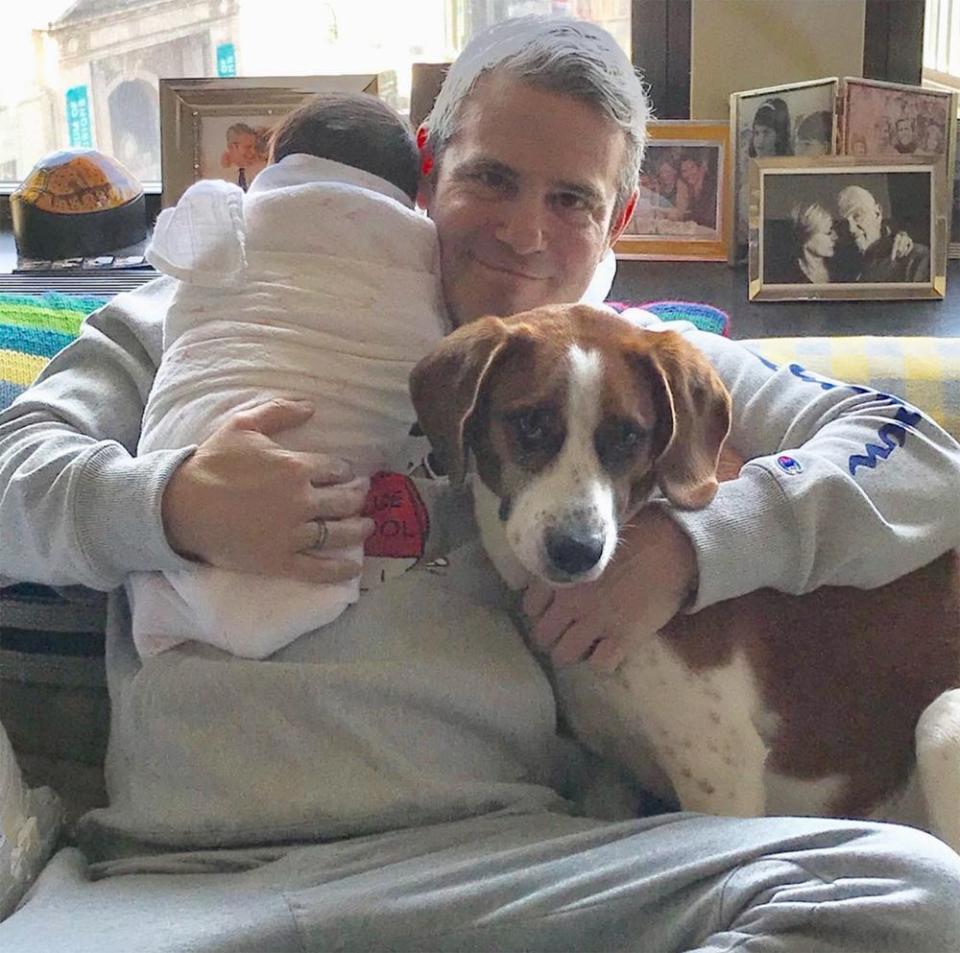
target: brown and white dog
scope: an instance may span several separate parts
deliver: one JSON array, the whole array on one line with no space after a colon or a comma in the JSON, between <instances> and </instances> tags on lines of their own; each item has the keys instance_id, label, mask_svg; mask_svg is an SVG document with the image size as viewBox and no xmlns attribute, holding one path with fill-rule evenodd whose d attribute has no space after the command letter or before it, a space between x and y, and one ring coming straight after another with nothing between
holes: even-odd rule
<instances>
[{"instance_id":1,"label":"brown and white dog","mask_svg":"<svg viewBox=\"0 0 960 953\"><path fill-rule=\"evenodd\" d=\"M764 590L677 618L653 638L627 642L627 658L612 675L601 675L584 663L553 672L562 716L580 741L629 770L644 787L691 810L734 815L790 814L882 818L927 827L960 851L960 587L956 554L951 554L889 585L872 591L830 586L800 597ZM555 586L597 579L611 560L622 524L658 490L677 507L697 508L708 504L716 493L718 458L730 424L730 397L706 358L678 333L644 331L601 310L558 305L504 319L484 318L458 329L417 365L411 376L411 391L419 422L455 483L464 480L470 451L476 459L475 504L484 544L507 584L519 589L534 575Z\"/></svg>"}]
</instances>

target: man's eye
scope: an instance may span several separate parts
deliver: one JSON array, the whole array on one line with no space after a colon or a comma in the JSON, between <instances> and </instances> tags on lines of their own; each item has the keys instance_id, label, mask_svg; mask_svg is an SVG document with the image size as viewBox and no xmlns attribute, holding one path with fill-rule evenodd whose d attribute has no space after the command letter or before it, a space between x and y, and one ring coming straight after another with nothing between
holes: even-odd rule
<instances>
[{"instance_id":1,"label":"man's eye","mask_svg":"<svg viewBox=\"0 0 960 953\"><path fill-rule=\"evenodd\" d=\"M497 190L501 190L507 186L507 181L505 176L501 173L489 170L481 170L474 174L474 179L486 188Z\"/></svg>"},{"instance_id":2,"label":"man's eye","mask_svg":"<svg viewBox=\"0 0 960 953\"><path fill-rule=\"evenodd\" d=\"M588 209L588 202L582 195L570 192L559 193L555 198L555 203L564 210L571 210L578 211Z\"/></svg>"}]
</instances>

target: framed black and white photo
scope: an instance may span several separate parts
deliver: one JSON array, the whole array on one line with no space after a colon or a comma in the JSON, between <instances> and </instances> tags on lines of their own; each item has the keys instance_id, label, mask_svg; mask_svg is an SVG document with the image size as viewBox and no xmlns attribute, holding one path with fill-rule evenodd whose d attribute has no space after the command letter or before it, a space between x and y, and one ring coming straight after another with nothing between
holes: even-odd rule
<instances>
[{"instance_id":1,"label":"framed black and white photo","mask_svg":"<svg viewBox=\"0 0 960 953\"><path fill-rule=\"evenodd\" d=\"M630 220L614 249L618 257L626 259L702 260L722 260L726 258L732 219L728 127L723 123L700 121L655 121L648 124L648 142L640 174L638 200Z\"/></svg>"},{"instance_id":2,"label":"framed black and white photo","mask_svg":"<svg viewBox=\"0 0 960 953\"><path fill-rule=\"evenodd\" d=\"M277 122L306 98L320 92L364 92L382 96L394 83L393 73L369 73L361 74L301 77L236 77L209 79L160 79L159 91L161 131L162 207L172 206L192 183L203 178L216 178L235 182L246 188L266 163L270 135Z\"/></svg>"},{"instance_id":3,"label":"framed black and white photo","mask_svg":"<svg viewBox=\"0 0 960 953\"><path fill-rule=\"evenodd\" d=\"M813 160L796 157L760 159L751 168L751 210L749 256L749 294L750 300L942 298L946 292L947 200L942 163L920 158L893 160L836 157Z\"/></svg>"},{"instance_id":4,"label":"framed black and white photo","mask_svg":"<svg viewBox=\"0 0 960 953\"><path fill-rule=\"evenodd\" d=\"M730 96L730 133L734 156L734 197L735 223L728 257L731 265L746 260L748 239L749 169L751 160L779 156L795 156L813 157L836 154L837 130L835 108L840 79L832 77L781 86L737 92Z\"/></svg>"}]
</instances>

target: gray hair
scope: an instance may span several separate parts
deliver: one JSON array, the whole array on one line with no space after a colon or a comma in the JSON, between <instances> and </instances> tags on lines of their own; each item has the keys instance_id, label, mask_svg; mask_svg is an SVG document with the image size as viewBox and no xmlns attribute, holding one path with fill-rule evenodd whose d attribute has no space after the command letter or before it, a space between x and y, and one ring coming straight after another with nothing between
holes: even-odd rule
<instances>
[{"instance_id":1,"label":"gray hair","mask_svg":"<svg viewBox=\"0 0 960 953\"><path fill-rule=\"evenodd\" d=\"M529 16L503 21L473 37L450 68L432 110L425 121L428 147L439 165L444 150L458 130L463 104L483 76L495 70L542 89L573 97L598 109L624 131L627 152L619 176L615 214L622 210L636 186L647 140L646 125L652 114L642 82L625 54L607 30L590 23L572 18Z\"/></svg>"}]
</instances>

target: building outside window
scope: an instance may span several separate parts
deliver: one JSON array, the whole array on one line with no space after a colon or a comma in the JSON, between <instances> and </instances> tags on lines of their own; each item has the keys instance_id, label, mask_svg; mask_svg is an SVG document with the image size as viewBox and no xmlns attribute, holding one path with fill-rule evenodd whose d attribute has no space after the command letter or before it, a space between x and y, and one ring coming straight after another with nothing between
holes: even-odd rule
<instances>
[{"instance_id":1,"label":"building outside window","mask_svg":"<svg viewBox=\"0 0 960 953\"><path fill-rule=\"evenodd\" d=\"M144 183L160 181L159 78L235 76L292 76L393 71L397 84L388 97L401 112L409 107L411 66L417 62L450 62L474 33L503 18L532 13L575 16L601 24L611 31L629 55L631 0L330 0L305 4L299 0L30 0L5 8L0 80L0 181L19 182L42 155L68 146L92 146L121 160Z\"/></svg>"}]
</instances>

